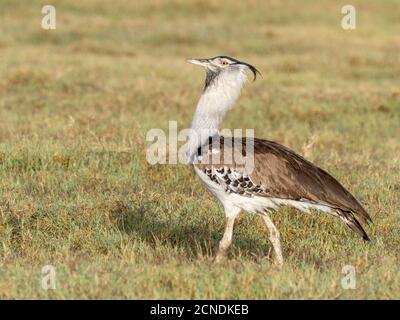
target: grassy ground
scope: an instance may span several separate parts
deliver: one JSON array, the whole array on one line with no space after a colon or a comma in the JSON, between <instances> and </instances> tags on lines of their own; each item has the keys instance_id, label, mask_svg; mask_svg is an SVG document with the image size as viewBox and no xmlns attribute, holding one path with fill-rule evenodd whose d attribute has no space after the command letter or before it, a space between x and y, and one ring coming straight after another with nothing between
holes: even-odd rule
<instances>
[{"instance_id":1,"label":"grassy ground","mask_svg":"<svg viewBox=\"0 0 400 320\"><path fill-rule=\"evenodd\" d=\"M381 299L400 298L400 138L400 5L398 1L352 1L357 10L357 30L345 32L340 26L342 2L338 1L193 1L102 1L98 0L52 1L57 10L57 30L45 31L40 28L42 2L1 0L0 8L0 298L212 298L287 299L298 298ZM321 214L307 215L287 209L277 212L273 218L281 232L286 263L281 271L274 266L266 230L258 218L243 214L237 224L229 257L218 267L209 262L221 238L225 222L222 209L200 184L189 167L182 165L149 165L145 159L145 134L151 128L168 128L168 120L178 120L180 130L188 126L203 84L203 71L183 62L186 57L208 57L220 54L231 55L253 64L261 70L263 78L246 86L234 110L223 122L226 128L254 128L256 136L268 138L285 144L329 171L354 193L371 214L374 224L366 229L373 241L367 245L335 218ZM57 267L57 289L46 291L41 288L41 267L48 263ZM344 290L341 285L343 265L353 265L356 269L356 290Z\"/></svg>"}]
</instances>

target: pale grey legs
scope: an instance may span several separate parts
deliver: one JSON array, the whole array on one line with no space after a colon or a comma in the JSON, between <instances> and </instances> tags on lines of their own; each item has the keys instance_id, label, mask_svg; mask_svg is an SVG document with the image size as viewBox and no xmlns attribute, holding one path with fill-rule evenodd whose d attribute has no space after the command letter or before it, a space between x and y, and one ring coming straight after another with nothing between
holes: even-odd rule
<instances>
[{"instance_id":1,"label":"pale grey legs","mask_svg":"<svg viewBox=\"0 0 400 320\"><path fill-rule=\"evenodd\" d=\"M278 230L275 226L270 218L267 213L263 213L262 217L268 229L269 233L270 240L273 245L274 250L275 252L276 260L278 265L281 266L283 265L283 258L280 241L280 235Z\"/></svg>"},{"instance_id":2,"label":"pale grey legs","mask_svg":"<svg viewBox=\"0 0 400 320\"><path fill-rule=\"evenodd\" d=\"M223 237L219 243L219 249L215 258L214 262L217 263L221 261L225 254L232 241L232 238L234 223L236 216L232 217L227 217L227 222L225 230Z\"/></svg>"},{"instance_id":3,"label":"pale grey legs","mask_svg":"<svg viewBox=\"0 0 400 320\"><path fill-rule=\"evenodd\" d=\"M274 249L277 265L282 266L283 264L283 258L280 241L280 235L278 230L275 226L270 218L267 213L263 213L262 217L268 229L269 233L269 237ZM219 243L219 249L215 258L214 262L217 263L221 261L230 245L231 245L232 239L233 229L236 216L231 217L227 217L227 222L225 230L223 237Z\"/></svg>"}]
</instances>

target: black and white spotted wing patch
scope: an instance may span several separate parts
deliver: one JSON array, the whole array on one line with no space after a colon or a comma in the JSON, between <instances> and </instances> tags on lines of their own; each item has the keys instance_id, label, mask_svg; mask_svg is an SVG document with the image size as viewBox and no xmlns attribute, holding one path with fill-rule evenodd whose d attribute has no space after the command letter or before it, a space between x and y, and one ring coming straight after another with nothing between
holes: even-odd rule
<instances>
[{"instance_id":1,"label":"black and white spotted wing patch","mask_svg":"<svg viewBox=\"0 0 400 320\"><path fill-rule=\"evenodd\" d=\"M265 190L261 186L254 183L249 176L244 173L240 170L224 167L216 168L212 167L210 168L204 168L203 171L209 178L213 182L224 187L227 193L233 193L238 194L243 196L252 197L256 195L264 194Z\"/></svg>"}]
</instances>

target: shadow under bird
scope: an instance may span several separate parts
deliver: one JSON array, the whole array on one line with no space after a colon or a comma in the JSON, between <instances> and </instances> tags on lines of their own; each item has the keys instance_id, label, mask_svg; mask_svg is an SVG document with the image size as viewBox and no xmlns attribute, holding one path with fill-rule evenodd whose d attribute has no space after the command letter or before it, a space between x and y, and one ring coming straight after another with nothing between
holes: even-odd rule
<instances>
[{"instance_id":1,"label":"shadow under bird","mask_svg":"<svg viewBox=\"0 0 400 320\"><path fill-rule=\"evenodd\" d=\"M194 133L188 140L188 155L196 173L212 194L222 203L227 219L225 231L219 246L215 261L219 262L231 243L235 218L242 210L260 215L266 224L278 264L282 266L283 260L279 233L268 214L282 206L290 206L305 212L316 210L331 214L339 218L349 227L365 240L370 240L359 221L366 223L371 222L370 216L353 195L328 173L289 149L275 142L256 138L245 138L223 137L220 133L220 124L223 117L240 95L241 88L247 79L246 71L252 71L255 81L258 70L252 65L227 56L219 56L209 59L187 59L190 63L204 67L206 72L205 86L196 108L191 128ZM245 161L253 161L250 171L246 165L232 161L224 162L224 155L236 153L235 147L239 143L244 151L247 144L251 144L252 154L244 157ZM213 162L211 157L216 153L220 154L219 161ZM215 141L219 142L216 150Z\"/></svg>"}]
</instances>

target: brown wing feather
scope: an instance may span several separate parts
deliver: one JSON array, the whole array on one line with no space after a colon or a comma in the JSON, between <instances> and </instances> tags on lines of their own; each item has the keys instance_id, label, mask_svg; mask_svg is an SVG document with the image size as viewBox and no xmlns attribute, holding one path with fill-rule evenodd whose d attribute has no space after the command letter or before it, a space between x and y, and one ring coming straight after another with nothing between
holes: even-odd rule
<instances>
[{"instance_id":1,"label":"brown wing feather","mask_svg":"<svg viewBox=\"0 0 400 320\"><path fill-rule=\"evenodd\" d=\"M324 170L316 166L291 150L275 142L256 138L233 140L243 145L239 150L231 147L235 144L231 138L221 137L219 144L219 162L215 162L215 158L211 158L211 153L195 166L206 171L212 168L218 169L227 166L233 169L240 169L246 173L244 169L245 165L236 163L234 154L239 152L245 155L246 143L252 143L254 150L254 169L248 175L257 188L254 195L280 198L284 199L308 201L327 205L337 210L340 217L354 230L367 240L368 237L356 218L364 222L372 221L370 217L366 211L350 192L343 187L337 180ZM209 150L216 147L211 142L202 148L204 156L204 149ZM245 195L254 192L248 188L244 192L242 187L241 194ZM230 160L229 164L223 163L226 158ZM247 154L248 159L252 158Z\"/></svg>"},{"instance_id":2,"label":"brown wing feather","mask_svg":"<svg viewBox=\"0 0 400 320\"><path fill-rule=\"evenodd\" d=\"M259 139L254 139L254 149L255 165L254 170L251 176L254 181L259 181L269 187L276 197L288 197L294 200L305 199L319 203L325 203L333 207L341 210L354 212L364 222L371 221L371 219L366 211L350 192L343 187L337 180L324 170L316 166L291 150L275 142Z\"/></svg>"}]
</instances>

